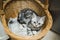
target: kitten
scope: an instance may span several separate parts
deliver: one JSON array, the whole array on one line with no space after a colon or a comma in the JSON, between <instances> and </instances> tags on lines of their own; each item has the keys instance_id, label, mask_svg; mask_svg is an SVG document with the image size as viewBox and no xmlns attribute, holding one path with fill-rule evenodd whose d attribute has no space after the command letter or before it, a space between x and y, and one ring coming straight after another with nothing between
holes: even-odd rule
<instances>
[{"instance_id":1,"label":"kitten","mask_svg":"<svg viewBox=\"0 0 60 40\"><path fill-rule=\"evenodd\" d=\"M25 24L19 24L17 20L17 18L10 18L10 19L8 23L9 29L15 34L19 36L19 35L23 35L23 36L27 35L27 28ZM24 27L23 28L23 26L24 26Z\"/></svg>"},{"instance_id":2,"label":"kitten","mask_svg":"<svg viewBox=\"0 0 60 40\"><path fill-rule=\"evenodd\" d=\"M27 24L25 23L29 24L28 23L31 19L32 13L33 15L33 10L27 8L22 10L21 11L18 16L18 22L22 24L23 23Z\"/></svg>"},{"instance_id":3,"label":"kitten","mask_svg":"<svg viewBox=\"0 0 60 40\"><path fill-rule=\"evenodd\" d=\"M31 21L28 25L29 28L31 28L31 30L35 31L39 31L41 27L44 23L45 19L45 16L41 17L40 17L33 13L33 15Z\"/></svg>"}]
</instances>

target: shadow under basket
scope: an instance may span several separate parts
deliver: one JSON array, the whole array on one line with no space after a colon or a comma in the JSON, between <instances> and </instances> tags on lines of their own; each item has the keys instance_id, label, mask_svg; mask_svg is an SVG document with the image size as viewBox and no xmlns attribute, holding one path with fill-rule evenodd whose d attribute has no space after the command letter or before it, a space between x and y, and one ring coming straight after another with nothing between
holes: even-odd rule
<instances>
[{"instance_id":1,"label":"shadow under basket","mask_svg":"<svg viewBox=\"0 0 60 40\"><path fill-rule=\"evenodd\" d=\"M48 12L48 7L45 7L40 1L36 0L32 1L34 0L10 0L12 1L8 1L3 5L4 15L1 16L2 22L3 25L6 33L10 36L12 40L36 40L40 39L45 36L52 26L52 21L53 23L52 17L49 11ZM11 32L8 27L8 21L10 17L14 18L17 17L19 12L23 9L26 9L24 8L29 8L33 10L38 14L36 15L43 16L44 16L45 14L46 18L45 22L43 26L45 28L42 28L42 31L35 35L31 36L18 36Z\"/></svg>"}]
</instances>

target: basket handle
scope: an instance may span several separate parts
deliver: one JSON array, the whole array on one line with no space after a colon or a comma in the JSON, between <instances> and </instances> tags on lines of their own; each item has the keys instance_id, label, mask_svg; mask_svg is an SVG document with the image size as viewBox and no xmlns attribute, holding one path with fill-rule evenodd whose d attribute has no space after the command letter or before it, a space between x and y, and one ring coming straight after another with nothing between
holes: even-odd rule
<instances>
[{"instance_id":1,"label":"basket handle","mask_svg":"<svg viewBox=\"0 0 60 40\"><path fill-rule=\"evenodd\" d=\"M12 1L10 0L6 0L3 4L3 10L5 6L9 1Z\"/></svg>"},{"instance_id":2,"label":"basket handle","mask_svg":"<svg viewBox=\"0 0 60 40\"><path fill-rule=\"evenodd\" d=\"M3 9L2 11L0 8L0 19L2 15L4 15Z\"/></svg>"},{"instance_id":3,"label":"basket handle","mask_svg":"<svg viewBox=\"0 0 60 40\"><path fill-rule=\"evenodd\" d=\"M45 0L45 4L44 4L39 0L35 0L36 2L40 4L42 8L47 9L48 9L49 3L48 4L49 0Z\"/></svg>"}]
</instances>

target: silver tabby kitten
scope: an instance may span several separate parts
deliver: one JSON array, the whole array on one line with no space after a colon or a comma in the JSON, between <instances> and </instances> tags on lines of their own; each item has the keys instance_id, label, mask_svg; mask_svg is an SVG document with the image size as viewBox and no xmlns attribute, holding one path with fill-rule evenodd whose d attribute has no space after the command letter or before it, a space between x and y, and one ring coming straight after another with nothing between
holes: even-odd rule
<instances>
[{"instance_id":1,"label":"silver tabby kitten","mask_svg":"<svg viewBox=\"0 0 60 40\"><path fill-rule=\"evenodd\" d=\"M41 27L44 23L45 19L45 16L42 17L38 16L37 16L34 12L31 20L29 24L28 25L29 29L30 27L32 31L39 31Z\"/></svg>"},{"instance_id":2,"label":"silver tabby kitten","mask_svg":"<svg viewBox=\"0 0 60 40\"><path fill-rule=\"evenodd\" d=\"M28 24L28 23L31 19L31 18L33 11L32 10L27 8L28 9L25 9L21 10L21 11L18 16L18 22L22 24L25 24L23 23L27 24Z\"/></svg>"}]
</instances>

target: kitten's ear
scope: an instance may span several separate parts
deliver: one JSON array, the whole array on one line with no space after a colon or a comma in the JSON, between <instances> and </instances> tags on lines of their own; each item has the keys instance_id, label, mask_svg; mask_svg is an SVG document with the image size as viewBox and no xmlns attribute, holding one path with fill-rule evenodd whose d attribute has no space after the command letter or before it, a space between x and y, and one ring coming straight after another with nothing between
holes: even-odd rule
<instances>
[{"instance_id":1,"label":"kitten's ear","mask_svg":"<svg viewBox=\"0 0 60 40\"><path fill-rule=\"evenodd\" d=\"M11 21L13 18L10 18Z\"/></svg>"},{"instance_id":2,"label":"kitten's ear","mask_svg":"<svg viewBox=\"0 0 60 40\"><path fill-rule=\"evenodd\" d=\"M34 12L32 16L33 18L37 16L36 15Z\"/></svg>"},{"instance_id":3,"label":"kitten's ear","mask_svg":"<svg viewBox=\"0 0 60 40\"><path fill-rule=\"evenodd\" d=\"M45 20L45 17L47 16L43 16L42 18L41 16L41 20Z\"/></svg>"},{"instance_id":4,"label":"kitten's ear","mask_svg":"<svg viewBox=\"0 0 60 40\"><path fill-rule=\"evenodd\" d=\"M19 19L17 17L13 19Z\"/></svg>"},{"instance_id":5,"label":"kitten's ear","mask_svg":"<svg viewBox=\"0 0 60 40\"><path fill-rule=\"evenodd\" d=\"M10 18L10 20L17 20L17 16L16 18Z\"/></svg>"}]
</instances>

